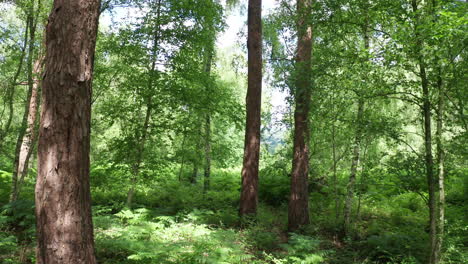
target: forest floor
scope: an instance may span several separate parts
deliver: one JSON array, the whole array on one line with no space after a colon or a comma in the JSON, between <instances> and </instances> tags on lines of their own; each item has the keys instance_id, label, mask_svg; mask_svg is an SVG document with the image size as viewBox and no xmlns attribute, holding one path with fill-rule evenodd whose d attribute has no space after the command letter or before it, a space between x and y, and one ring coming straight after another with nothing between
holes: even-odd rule
<instances>
[{"instance_id":1,"label":"forest floor","mask_svg":"<svg viewBox=\"0 0 468 264\"><path fill-rule=\"evenodd\" d=\"M426 258L428 234L427 227L427 207L417 194L407 193L381 199L362 198L359 214L354 215L355 222L352 233L347 239L340 235L341 218L335 216L333 197L327 194L313 193L310 199L311 225L296 233L287 233L287 207L285 202L270 204L274 200L262 195L256 220L240 223L236 206L238 201L237 176L219 173L212 180L212 190L204 194L200 191L201 185L180 184L176 179L161 182L147 189L141 188L137 194L133 211L127 208L120 201L125 201L125 192L110 185L122 183L117 181L96 182L92 190L94 204L93 214L96 255L100 264L144 264L171 263L192 264L196 263L299 264L352 264L379 263L424 264ZM6 203L8 190L8 176L0 174L0 235L0 264L34 263L35 231L33 192L33 181L23 190L30 195L14 203ZM468 229L465 211L466 205L449 196L451 205L447 207L447 232L444 264L455 264L468 263Z\"/></svg>"}]
</instances>

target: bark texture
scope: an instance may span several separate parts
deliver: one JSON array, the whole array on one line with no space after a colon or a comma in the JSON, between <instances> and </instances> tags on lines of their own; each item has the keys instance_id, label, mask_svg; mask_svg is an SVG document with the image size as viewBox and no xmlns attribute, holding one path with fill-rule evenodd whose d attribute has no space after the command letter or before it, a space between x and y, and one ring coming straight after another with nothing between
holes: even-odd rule
<instances>
[{"instance_id":1,"label":"bark texture","mask_svg":"<svg viewBox=\"0 0 468 264\"><path fill-rule=\"evenodd\" d=\"M242 181L239 213L241 216L248 215L255 215L257 211L258 197L258 179L259 163L260 141L261 109L262 79L262 41L261 0L250 0L248 10L248 39L247 43L248 51L248 87L246 101L246 118L245 141L242 174Z\"/></svg>"},{"instance_id":2,"label":"bark texture","mask_svg":"<svg viewBox=\"0 0 468 264\"><path fill-rule=\"evenodd\" d=\"M38 151L38 174L35 193L37 232L37 264L44 264L92 264L96 263L94 251L93 230L91 215L91 202L89 180L89 164L91 101L93 64L99 16L99 0L84 0L80 1L64 0L55 0L48 22L46 33L46 57L45 74L42 84L43 105L42 105Z\"/></svg>"},{"instance_id":3,"label":"bark texture","mask_svg":"<svg viewBox=\"0 0 468 264\"><path fill-rule=\"evenodd\" d=\"M297 21L298 39L296 65L296 82L294 124L294 135L293 158L291 178L291 186L289 203L288 208L288 227L289 231L293 231L309 223L308 188L309 152L308 140L309 138L309 123L308 118L311 96L311 67L312 45L312 29L309 19L312 0L298 0L297 4L298 22Z\"/></svg>"}]
</instances>

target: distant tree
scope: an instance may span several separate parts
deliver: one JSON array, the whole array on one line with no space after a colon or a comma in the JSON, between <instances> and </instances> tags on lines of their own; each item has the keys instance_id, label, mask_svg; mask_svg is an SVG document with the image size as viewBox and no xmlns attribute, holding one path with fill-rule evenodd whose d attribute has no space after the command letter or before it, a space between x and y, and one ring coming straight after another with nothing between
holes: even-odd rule
<instances>
[{"instance_id":1,"label":"distant tree","mask_svg":"<svg viewBox=\"0 0 468 264\"><path fill-rule=\"evenodd\" d=\"M30 0L25 9L27 26L29 35L27 54L27 83L28 89L26 101L24 105L24 111L22 120L17 139L15 153L12 178L12 190L10 196L10 201L16 201L19 196L21 187L27 174L29 165L29 161L33 153L34 146L37 139L37 132L38 112L40 99L39 90L39 76L41 75L44 58L42 49L38 52L36 46L36 32L41 15L42 7L41 1Z\"/></svg>"}]
</instances>

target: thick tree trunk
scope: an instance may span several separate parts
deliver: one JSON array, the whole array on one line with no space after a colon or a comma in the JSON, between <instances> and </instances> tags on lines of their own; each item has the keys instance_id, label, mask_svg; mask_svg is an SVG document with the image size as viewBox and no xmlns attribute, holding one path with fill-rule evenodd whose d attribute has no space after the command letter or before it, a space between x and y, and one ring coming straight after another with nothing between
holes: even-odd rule
<instances>
[{"instance_id":1,"label":"thick tree trunk","mask_svg":"<svg viewBox=\"0 0 468 264\"><path fill-rule=\"evenodd\" d=\"M346 235L349 234L351 222L352 205L353 205L355 186L356 176L360 158L360 149L362 134L362 122L364 111L364 106L365 104L363 99L359 99L358 104L358 108L357 117L356 121L357 125L356 133L354 143L352 164L351 167L350 175L347 187L347 194L345 203L344 214L344 231Z\"/></svg>"},{"instance_id":2,"label":"thick tree trunk","mask_svg":"<svg viewBox=\"0 0 468 264\"><path fill-rule=\"evenodd\" d=\"M259 163L260 141L261 109L262 79L262 43L261 0L250 0L248 10L248 39L247 43L248 49L248 87L246 101L246 121L245 138L244 153L242 173L242 181L239 213L241 216L250 215L255 215L257 211L258 197L258 179Z\"/></svg>"},{"instance_id":3,"label":"thick tree trunk","mask_svg":"<svg viewBox=\"0 0 468 264\"><path fill-rule=\"evenodd\" d=\"M38 150L38 174L35 193L37 241L37 264L69 264L96 263L94 248L89 177L90 162L89 157L90 141L91 99L94 55L98 25L100 0L77 1L65 0L55 0L48 22L46 37L46 55L45 76L42 83L42 93L43 101L40 126Z\"/></svg>"},{"instance_id":4,"label":"thick tree trunk","mask_svg":"<svg viewBox=\"0 0 468 264\"><path fill-rule=\"evenodd\" d=\"M297 5L298 21L297 25L298 35L298 40L296 64L296 86L295 99L296 103L294 117L294 135L293 158L291 178L291 186L289 203L288 208L288 227L289 231L294 231L303 226L309 224L308 188L309 150L308 144L309 134L308 116L309 112L311 96L311 67L312 45L312 28L309 21L311 4L312 0L298 0Z\"/></svg>"}]
</instances>

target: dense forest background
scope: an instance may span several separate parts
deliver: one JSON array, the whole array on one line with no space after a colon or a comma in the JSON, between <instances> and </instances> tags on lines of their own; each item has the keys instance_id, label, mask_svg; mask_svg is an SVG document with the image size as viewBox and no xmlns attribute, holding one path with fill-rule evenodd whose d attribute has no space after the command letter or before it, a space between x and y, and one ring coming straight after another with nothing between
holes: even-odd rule
<instances>
[{"instance_id":1,"label":"dense forest background","mask_svg":"<svg viewBox=\"0 0 468 264\"><path fill-rule=\"evenodd\" d=\"M247 1L189 0L102 0L95 52L91 99L90 184L96 263L406 263L468 263L467 71L468 5L464 0L333 0L263 1L262 27L246 24L255 9ZM49 44L44 37L49 14L59 12L50 0L0 1L0 263L36 263L35 185L38 173L38 131L48 120L39 120L44 94L41 87ZM256 169L249 170L248 133L253 115L246 103L246 97L261 102L258 190L246 195L241 178L254 177ZM247 45L247 37L255 27L260 35L259 94L249 96L252 42ZM295 157L301 145L297 133L300 125L305 156ZM291 204L296 192L304 199L302 203Z\"/></svg>"}]
</instances>

